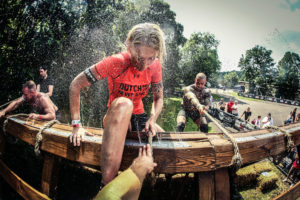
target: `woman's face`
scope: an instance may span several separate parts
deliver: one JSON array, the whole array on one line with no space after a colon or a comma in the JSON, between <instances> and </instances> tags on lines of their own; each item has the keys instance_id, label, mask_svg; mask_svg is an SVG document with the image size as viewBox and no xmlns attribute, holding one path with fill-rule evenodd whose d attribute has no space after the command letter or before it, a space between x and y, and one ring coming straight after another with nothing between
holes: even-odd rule
<instances>
[{"instance_id":1,"label":"woman's face","mask_svg":"<svg viewBox=\"0 0 300 200\"><path fill-rule=\"evenodd\" d=\"M135 46L129 49L132 58L132 62L135 68L140 71L143 71L149 67L155 60L157 56L157 51L149 46L142 45L140 46Z\"/></svg>"}]
</instances>

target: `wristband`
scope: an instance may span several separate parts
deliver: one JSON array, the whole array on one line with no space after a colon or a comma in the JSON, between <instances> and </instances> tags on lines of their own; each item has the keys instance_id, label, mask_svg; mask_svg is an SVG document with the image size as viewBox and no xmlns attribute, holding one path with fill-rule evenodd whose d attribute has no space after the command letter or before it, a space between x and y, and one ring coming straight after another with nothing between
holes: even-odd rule
<instances>
[{"instance_id":1,"label":"wristband","mask_svg":"<svg viewBox=\"0 0 300 200\"><path fill-rule=\"evenodd\" d=\"M73 125L71 126L73 127L80 127L80 124L75 124Z\"/></svg>"},{"instance_id":2,"label":"wristband","mask_svg":"<svg viewBox=\"0 0 300 200\"><path fill-rule=\"evenodd\" d=\"M43 116L41 115L39 115L39 119L42 120L43 118Z\"/></svg>"},{"instance_id":3,"label":"wristband","mask_svg":"<svg viewBox=\"0 0 300 200\"><path fill-rule=\"evenodd\" d=\"M71 124L72 124L73 127L79 127L81 125L81 121L79 120L72 120Z\"/></svg>"}]
</instances>

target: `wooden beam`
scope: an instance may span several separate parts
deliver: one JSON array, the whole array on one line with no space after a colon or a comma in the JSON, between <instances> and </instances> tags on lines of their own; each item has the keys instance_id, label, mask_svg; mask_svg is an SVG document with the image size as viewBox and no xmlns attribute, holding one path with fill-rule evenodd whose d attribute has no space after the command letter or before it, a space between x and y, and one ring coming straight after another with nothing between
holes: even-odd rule
<instances>
[{"instance_id":1,"label":"wooden beam","mask_svg":"<svg viewBox=\"0 0 300 200\"><path fill-rule=\"evenodd\" d=\"M14 190L25 199L28 200L49 200L50 198L46 195L40 192L32 187L27 183L24 181L19 177L5 165L3 161L0 158L0 173L1 175Z\"/></svg>"},{"instance_id":2,"label":"wooden beam","mask_svg":"<svg viewBox=\"0 0 300 200\"><path fill-rule=\"evenodd\" d=\"M42 174L41 187L41 192L51 197L55 197L56 195L56 189L55 189L58 183L59 171L59 158L58 158L55 156L48 153L45 153L44 158L43 170Z\"/></svg>"},{"instance_id":3,"label":"wooden beam","mask_svg":"<svg viewBox=\"0 0 300 200\"><path fill-rule=\"evenodd\" d=\"M273 199L274 200L294 200L298 198L299 196L300 198L300 182L297 183L297 184L290 188L286 191L280 194L280 195Z\"/></svg>"},{"instance_id":4,"label":"wooden beam","mask_svg":"<svg viewBox=\"0 0 300 200\"><path fill-rule=\"evenodd\" d=\"M230 142L220 134L212 134L192 133L186 132L182 134L184 140L180 141L180 134L170 132L162 134L165 140L153 142L154 159L158 165L154 171L164 173L181 173L190 172L213 171L219 168L231 166L232 158L234 154L232 142ZM80 147L73 147L68 138L71 134L72 126L64 124L55 124L52 128L46 129L43 133L43 139L41 143L40 149L49 153L71 160L91 165L100 166L100 162L103 130L89 128L90 132L97 133L95 137L87 137ZM232 134L237 142L244 164L255 162L269 156L279 154L286 150L286 144L285 137L282 133L269 130L259 130L244 133ZM20 118L9 119L6 128L7 132L16 137L34 146L36 135L43 123L40 121L35 121L33 126L33 121L27 121ZM124 151L121 165L121 169L126 169L136 157L138 153L138 148L142 146L138 141L128 139L125 143ZM300 144L300 123L283 127L287 130L288 129L296 146Z\"/></svg>"},{"instance_id":5,"label":"wooden beam","mask_svg":"<svg viewBox=\"0 0 300 200\"><path fill-rule=\"evenodd\" d=\"M198 190L198 199L201 200L215 200L215 187L214 172L198 172L195 177L198 184L197 186Z\"/></svg>"},{"instance_id":6,"label":"wooden beam","mask_svg":"<svg viewBox=\"0 0 300 200\"><path fill-rule=\"evenodd\" d=\"M217 169L215 172L215 189L216 199L219 200L230 200L230 186L229 175L228 168L220 168L222 169Z\"/></svg>"},{"instance_id":7,"label":"wooden beam","mask_svg":"<svg viewBox=\"0 0 300 200\"><path fill-rule=\"evenodd\" d=\"M6 143L4 133L2 129L0 129L0 159L2 156L3 151L4 153L5 145L5 141Z\"/></svg>"}]
</instances>

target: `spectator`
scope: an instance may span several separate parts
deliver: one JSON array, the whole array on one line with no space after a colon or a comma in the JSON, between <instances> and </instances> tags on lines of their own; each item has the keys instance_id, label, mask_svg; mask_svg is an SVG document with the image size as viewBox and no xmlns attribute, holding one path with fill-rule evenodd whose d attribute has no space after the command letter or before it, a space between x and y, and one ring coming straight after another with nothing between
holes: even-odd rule
<instances>
[{"instance_id":1,"label":"spectator","mask_svg":"<svg viewBox=\"0 0 300 200\"><path fill-rule=\"evenodd\" d=\"M262 128L264 128L268 126L273 126L274 124L272 116L271 118L271 113L267 113L269 114L262 120Z\"/></svg>"},{"instance_id":2,"label":"spectator","mask_svg":"<svg viewBox=\"0 0 300 200\"><path fill-rule=\"evenodd\" d=\"M285 126L287 124L288 124L292 123L293 119L293 111L291 111L288 116L287 118L288 119L284 121Z\"/></svg>"},{"instance_id":3,"label":"spectator","mask_svg":"<svg viewBox=\"0 0 300 200\"><path fill-rule=\"evenodd\" d=\"M300 113L298 113L296 118L296 122L299 122L300 120Z\"/></svg>"},{"instance_id":4,"label":"spectator","mask_svg":"<svg viewBox=\"0 0 300 200\"><path fill-rule=\"evenodd\" d=\"M250 110L250 107L248 107L247 110L245 110L241 116L241 119L244 115L245 117L245 121L248 122L249 122L250 118L250 117L252 113Z\"/></svg>"},{"instance_id":5,"label":"spectator","mask_svg":"<svg viewBox=\"0 0 300 200\"><path fill-rule=\"evenodd\" d=\"M236 100L233 105L232 108L232 114L236 116L237 118L238 114L238 101Z\"/></svg>"},{"instance_id":6,"label":"spectator","mask_svg":"<svg viewBox=\"0 0 300 200\"><path fill-rule=\"evenodd\" d=\"M261 116L260 115L256 118L258 119L253 119L251 122L251 123L259 128L261 128Z\"/></svg>"},{"instance_id":7,"label":"spectator","mask_svg":"<svg viewBox=\"0 0 300 200\"><path fill-rule=\"evenodd\" d=\"M291 167L286 178L282 181L287 182L288 182L289 178L291 175L294 176L297 168L298 171L300 168L299 157L298 152L297 148L298 150L298 147L293 150L297 153L296 154L295 159L292 166Z\"/></svg>"},{"instance_id":8,"label":"spectator","mask_svg":"<svg viewBox=\"0 0 300 200\"><path fill-rule=\"evenodd\" d=\"M233 100L232 99L231 97L230 100L227 104L227 112L231 114L232 114L232 107L234 104Z\"/></svg>"},{"instance_id":9,"label":"spectator","mask_svg":"<svg viewBox=\"0 0 300 200\"><path fill-rule=\"evenodd\" d=\"M224 98L221 98L220 102L218 103L219 107L220 110L225 111L226 103L224 102Z\"/></svg>"},{"instance_id":10,"label":"spectator","mask_svg":"<svg viewBox=\"0 0 300 200\"><path fill-rule=\"evenodd\" d=\"M292 110L292 118L293 124L295 122L296 118L296 116L297 108L294 108L293 112Z\"/></svg>"}]
</instances>

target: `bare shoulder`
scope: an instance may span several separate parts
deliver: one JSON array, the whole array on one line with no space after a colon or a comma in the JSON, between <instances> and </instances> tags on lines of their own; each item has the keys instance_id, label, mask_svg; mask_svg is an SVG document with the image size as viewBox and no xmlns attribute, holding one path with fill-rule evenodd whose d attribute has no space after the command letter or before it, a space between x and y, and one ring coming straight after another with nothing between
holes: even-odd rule
<instances>
[{"instance_id":1,"label":"bare shoulder","mask_svg":"<svg viewBox=\"0 0 300 200\"><path fill-rule=\"evenodd\" d=\"M47 94L40 92L38 95L38 97L41 102L45 102L49 100L50 98Z\"/></svg>"},{"instance_id":2,"label":"bare shoulder","mask_svg":"<svg viewBox=\"0 0 300 200\"><path fill-rule=\"evenodd\" d=\"M204 88L203 91L204 94L211 95L211 90L208 88Z\"/></svg>"},{"instance_id":3,"label":"bare shoulder","mask_svg":"<svg viewBox=\"0 0 300 200\"><path fill-rule=\"evenodd\" d=\"M194 85L190 85L185 87L184 88L184 93L193 92L194 94L195 90Z\"/></svg>"}]
</instances>

